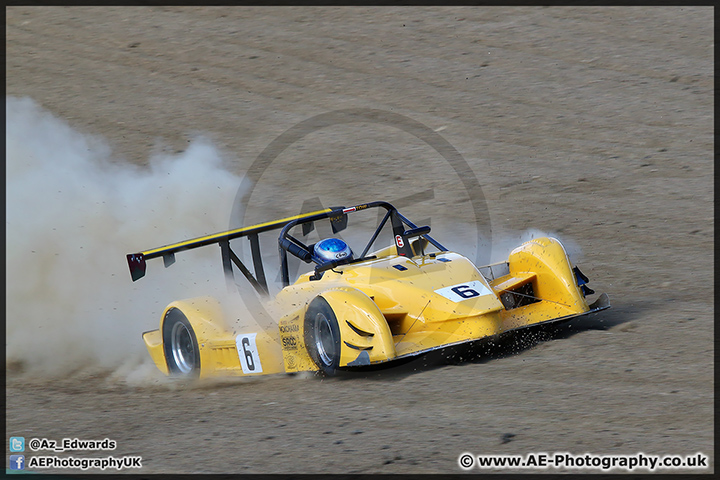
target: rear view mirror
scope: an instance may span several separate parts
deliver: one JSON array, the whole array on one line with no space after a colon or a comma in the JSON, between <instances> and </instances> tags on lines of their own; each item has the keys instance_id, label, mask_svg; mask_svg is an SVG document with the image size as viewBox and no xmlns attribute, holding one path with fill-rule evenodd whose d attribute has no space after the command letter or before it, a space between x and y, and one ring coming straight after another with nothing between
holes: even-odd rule
<instances>
[{"instance_id":1,"label":"rear view mirror","mask_svg":"<svg viewBox=\"0 0 720 480\"><path fill-rule=\"evenodd\" d=\"M403 234L404 237L409 238L416 237L422 235L429 234L431 230L430 226L421 226L423 227L419 227L409 230L405 231Z\"/></svg>"}]
</instances>

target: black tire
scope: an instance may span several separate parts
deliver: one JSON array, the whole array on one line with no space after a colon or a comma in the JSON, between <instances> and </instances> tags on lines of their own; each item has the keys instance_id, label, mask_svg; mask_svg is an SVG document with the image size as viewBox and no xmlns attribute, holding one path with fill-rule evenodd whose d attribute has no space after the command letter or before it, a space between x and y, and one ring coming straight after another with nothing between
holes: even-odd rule
<instances>
[{"instance_id":1,"label":"black tire","mask_svg":"<svg viewBox=\"0 0 720 480\"><path fill-rule=\"evenodd\" d=\"M321 297L316 297L310 304L305 314L304 327L304 336L306 348L311 358L325 375L330 376L335 375L339 367L341 344L341 337L336 316L327 301Z\"/></svg>"},{"instance_id":2,"label":"black tire","mask_svg":"<svg viewBox=\"0 0 720 480\"><path fill-rule=\"evenodd\" d=\"M179 309L173 308L167 312L163 327L163 341L165 357L170 375L179 377L192 378L198 377L200 373L200 359L199 348L196 336L190 323L185 316Z\"/></svg>"}]
</instances>

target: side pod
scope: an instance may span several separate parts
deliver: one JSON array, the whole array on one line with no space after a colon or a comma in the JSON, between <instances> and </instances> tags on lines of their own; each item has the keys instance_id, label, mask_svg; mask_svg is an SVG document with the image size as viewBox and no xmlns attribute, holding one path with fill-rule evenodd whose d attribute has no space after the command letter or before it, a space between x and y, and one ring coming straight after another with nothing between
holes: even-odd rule
<instances>
[{"instance_id":1,"label":"side pod","mask_svg":"<svg viewBox=\"0 0 720 480\"><path fill-rule=\"evenodd\" d=\"M535 295L539 298L550 302L559 309L558 316L584 312L588 310L588 306L575 278L570 261L562 245L557 239L550 237L543 237L526 242L512 251L509 257L510 274L514 276L523 273L532 273L536 275Z\"/></svg>"},{"instance_id":2,"label":"side pod","mask_svg":"<svg viewBox=\"0 0 720 480\"><path fill-rule=\"evenodd\" d=\"M504 331L515 329L566 317L579 315L589 311L589 307L578 285L569 260L561 243L554 238L544 237L526 242L512 251L508 259L510 280L525 281L530 280L520 294L525 301L514 307L509 308L500 312ZM500 290L499 295L507 294L508 290Z\"/></svg>"}]
</instances>

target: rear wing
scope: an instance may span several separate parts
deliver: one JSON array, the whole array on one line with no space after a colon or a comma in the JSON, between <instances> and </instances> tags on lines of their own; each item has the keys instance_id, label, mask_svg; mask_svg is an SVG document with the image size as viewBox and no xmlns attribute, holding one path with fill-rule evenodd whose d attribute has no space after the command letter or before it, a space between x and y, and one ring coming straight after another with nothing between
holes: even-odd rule
<instances>
[{"instance_id":1,"label":"rear wing","mask_svg":"<svg viewBox=\"0 0 720 480\"><path fill-rule=\"evenodd\" d=\"M236 264L246 276L250 273L244 265L229 247L230 240L243 237L248 237L250 241L256 278L251 275L248 279L257 288L259 283L267 292L267 286L260 256L258 234L264 232L282 228L291 221L317 217L324 218L335 210L330 208L309 213L293 216L273 221L204 236L132 254L126 256L132 279L135 282L146 274L146 260L162 257L166 268L170 266L175 262L175 253L218 243L221 247L224 267L231 261Z\"/></svg>"},{"instance_id":2,"label":"rear wing","mask_svg":"<svg viewBox=\"0 0 720 480\"><path fill-rule=\"evenodd\" d=\"M419 228L402 215L390 203L379 201L350 207L333 207L255 225L217 233L184 241L145 251L126 255L132 279L135 282L146 274L146 261L155 258L162 257L166 268L175 263L175 253L214 244L220 244L223 268L227 276L233 277L233 263L238 268L257 291L262 294L268 294L267 282L263 266L258 235L271 230L282 230L279 240L281 256L281 271L284 285L287 286L289 282L287 267L287 251L296 255L300 252L305 253L306 261L310 258L309 248L287 233L290 229L298 225L302 225L303 235L307 235L313 228L313 222L317 220L329 219L334 234L347 227L347 214L373 207L381 207L386 209L387 213L363 251L360 258L365 256L387 221L391 220L395 240L399 255L410 256L414 255L407 238L421 235L442 251L447 250L429 236L429 227ZM254 276L230 247L230 240L246 237L250 240ZM411 228L406 232L405 225Z\"/></svg>"}]
</instances>

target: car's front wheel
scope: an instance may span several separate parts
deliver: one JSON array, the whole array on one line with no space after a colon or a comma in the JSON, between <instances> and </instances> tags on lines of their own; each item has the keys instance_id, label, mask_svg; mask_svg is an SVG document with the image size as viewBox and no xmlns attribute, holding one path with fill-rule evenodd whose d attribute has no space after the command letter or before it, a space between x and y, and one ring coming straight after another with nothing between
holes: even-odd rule
<instances>
[{"instance_id":1,"label":"car's front wheel","mask_svg":"<svg viewBox=\"0 0 720 480\"><path fill-rule=\"evenodd\" d=\"M171 375L182 377L194 378L200 375L200 357L198 344L196 336L190 323L187 318L179 309L173 308L167 314L163 326L163 335L164 351L169 371Z\"/></svg>"},{"instance_id":2,"label":"car's front wheel","mask_svg":"<svg viewBox=\"0 0 720 480\"><path fill-rule=\"evenodd\" d=\"M316 297L309 305L305 315L304 327L306 348L311 358L325 375L334 375L339 367L341 338L336 316L327 301L321 297Z\"/></svg>"}]
</instances>

